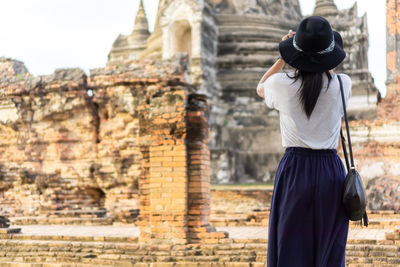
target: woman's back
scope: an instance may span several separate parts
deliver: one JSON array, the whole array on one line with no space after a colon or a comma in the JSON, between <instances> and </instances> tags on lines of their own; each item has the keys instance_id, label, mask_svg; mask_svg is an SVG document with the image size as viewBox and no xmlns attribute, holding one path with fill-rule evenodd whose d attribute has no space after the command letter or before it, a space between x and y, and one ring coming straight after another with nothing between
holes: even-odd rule
<instances>
[{"instance_id":1,"label":"woman's back","mask_svg":"<svg viewBox=\"0 0 400 267\"><path fill-rule=\"evenodd\" d=\"M338 76L332 72L344 59L346 55L340 34L332 30L328 20L318 16L312 16L302 20L295 32L291 31L283 37L279 45L280 56L262 77L256 91L269 107L279 110L283 146L287 148L280 161L276 172L269 219L267 267L345 267L345 250L347 241L349 221L346 216L342 201L343 187L346 175L343 163L337 153L337 148L343 111L340 87ZM351 80L347 75L341 74L346 104L351 94ZM286 63L295 69L295 73L280 73Z\"/></svg>"},{"instance_id":2,"label":"woman's back","mask_svg":"<svg viewBox=\"0 0 400 267\"><path fill-rule=\"evenodd\" d=\"M264 88L265 102L268 107L276 109L280 112L280 123L283 147L303 147L315 149L337 149L341 123L341 118L343 115L343 110L340 89L340 85L336 74L332 74L332 78L327 89L328 81L328 77L323 73L323 83L321 91L314 109L309 119L307 117L300 100L299 90L301 83L300 79L296 81L289 77L293 77L294 73L276 73L264 82ZM344 74L339 74L342 78L346 104L351 94L351 81L350 77Z\"/></svg>"}]
</instances>

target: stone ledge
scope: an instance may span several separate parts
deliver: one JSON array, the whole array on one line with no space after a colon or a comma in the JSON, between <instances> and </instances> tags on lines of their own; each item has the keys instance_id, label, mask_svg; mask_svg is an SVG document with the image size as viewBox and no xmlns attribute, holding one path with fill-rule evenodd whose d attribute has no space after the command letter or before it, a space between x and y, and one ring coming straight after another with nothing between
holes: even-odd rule
<instances>
[{"instance_id":1,"label":"stone ledge","mask_svg":"<svg viewBox=\"0 0 400 267\"><path fill-rule=\"evenodd\" d=\"M0 228L0 234L17 234L21 232L21 228Z\"/></svg>"}]
</instances>

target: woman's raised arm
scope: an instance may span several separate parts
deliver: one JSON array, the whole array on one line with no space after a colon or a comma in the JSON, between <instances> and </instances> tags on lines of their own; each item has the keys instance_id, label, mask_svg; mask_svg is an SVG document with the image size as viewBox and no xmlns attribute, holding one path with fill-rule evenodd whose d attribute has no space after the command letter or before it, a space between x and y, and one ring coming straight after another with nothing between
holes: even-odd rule
<instances>
[{"instance_id":1,"label":"woman's raised arm","mask_svg":"<svg viewBox=\"0 0 400 267\"><path fill-rule=\"evenodd\" d=\"M272 75L276 73L281 72L284 66L285 66L285 62L280 56L279 58L274 64L263 76L259 82L257 88L257 94L262 98L264 98L264 90L263 83ZM283 41L289 38L294 37L292 36L296 33L291 30L290 30L288 34L283 37L282 40Z\"/></svg>"}]
</instances>

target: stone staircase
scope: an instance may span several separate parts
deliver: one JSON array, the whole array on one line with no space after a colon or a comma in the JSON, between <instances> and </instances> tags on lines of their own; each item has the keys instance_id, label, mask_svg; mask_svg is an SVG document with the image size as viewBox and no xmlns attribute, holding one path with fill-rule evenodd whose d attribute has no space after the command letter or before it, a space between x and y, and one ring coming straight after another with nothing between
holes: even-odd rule
<instances>
[{"instance_id":1,"label":"stone staircase","mask_svg":"<svg viewBox=\"0 0 400 267\"><path fill-rule=\"evenodd\" d=\"M263 209L256 209L249 212L244 212L238 211L238 212L226 210L211 211L210 218L210 223L214 226L267 226L268 224L269 212L269 208Z\"/></svg>"},{"instance_id":2,"label":"stone staircase","mask_svg":"<svg viewBox=\"0 0 400 267\"><path fill-rule=\"evenodd\" d=\"M376 211L367 211L369 219L369 224L368 228L371 229L393 229L397 226L400 225L400 212L390 211L378 210L374 210ZM360 228L360 224L357 222L351 222L350 225L351 228Z\"/></svg>"},{"instance_id":3,"label":"stone staircase","mask_svg":"<svg viewBox=\"0 0 400 267\"><path fill-rule=\"evenodd\" d=\"M63 266L79 266L77 264L84 264L88 266L210 266L264 266L266 258L266 240L231 240L233 243L221 244L201 244L179 245L154 245L138 244L135 238L82 237L44 236L9 236L2 235L0 241L0 266L15 266L4 264L19 263L32 264L27 266L54 266L49 264L57 263Z\"/></svg>"},{"instance_id":4,"label":"stone staircase","mask_svg":"<svg viewBox=\"0 0 400 267\"><path fill-rule=\"evenodd\" d=\"M10 218L11 225L111 225L116 222L111 217L107 215L105 210L98 209L100 210L76 210L54 211L47 216L15 217ZM210 222L212 226L268 226L269 208L258 208L248 212L225 210L212 210L210 216ZM400 225L400 214L392 211L368 211L369 219L369 229L393 229L396 225ZM359 222L350 222L350 228L360 228ZM137 218L138 212L130 217ZM135 219L130 223L134 225Z\"/></svg>"},{"instance_id":5,"label":"stone staircase","mask_svg":"<svg viewBox=\"0 0 400 267\"><path fill-rule=\"evenodd\" d=\"M89 236L37 235L22 235L2 234L0 238L0 266L10 267L19 266L33 267L58 266L123 266L183 266L194 266L198 267L209 266L264 267L267 255L267 239L229 239L221 243L179 245L139 244L137 237ZM346 262L348 267L369 267L376 266L389 267L400 266L400 227L387 233L385 240L363 239L349 239L346 252Z\"/></svg>"},{"instance_id":6,"label":"stone staircase","mask_svg":"<svg viewBox=\"0 0 400 267\"><path fill-rule=\"evenodd\" d=\"M113 219L107 215L107 210L103 209L73 209L69 210L57 210L49 211L47 215L39 216L26 216L14 217L10 218L11 225L48 225L53 224L60 225L109 225L113 223Z\"/></svg>"},{"instance_id":7,"label":"stone staircase","mask_svg":"<svg viewBox=\"0 0 400 267\"><path fill-rule=\"evenodd\" d=\"M217 226L268 226L269 208L263 208L261 209L254 209L249 212L222 210L211 211L210 217L210 221L212 225ZM395 226L400 225L400 212L390 211L368 211L369 223L368 229L393 229ZM350 228L361 228L360 223L358 222L350 222Z\"/></svg>"},{"instance_id":8,"label":"stone staircase","mask_svg":"<svg viewBox=\"0 0 400 267\"><path fill-rule=\"evenodd\" d=\"M104 209L95 208L83 210L75 209L49 212L46 216L36 217L10 217L11 225L22 225L22 234L0 234L0 267L70 267L118 266L189 267L218 266L225 267L266 267L267 247L266 230L268 225L269 209L268 205L271 191L265 190L254 197L255 192L218 192L213 192L214 201L210 216L210 224L216 227L218 231L231 227L230 239L222 240L218 243L177 245L139 244L137 229L134 220L129 225L124 225L110 217ZM388 211L368 211L370 222L369 227L365 228L354 222L350 224L351 234L347 243L346 258L346 267L389 267L400 266L400 212ZM262 229L262 233L257 230L255 234L250 234L250 228ZM138 214L132 214L131 218L135 219ZM254 201L261 201L260 205ZM77 230L81 226L81 232Z\"/></svg>"},{"instance_id":9,"label":"stone staircase","mask_svg":"<svg viewBox=\"0 0 400 267\"><path fill-rule=\"evenodd\" d=\"M387 266L400 266L400 242L392 240L387 238L384 240L348 240L346 251L346 262L348 267L358 267Z\"/></svg>"}]
</instances>

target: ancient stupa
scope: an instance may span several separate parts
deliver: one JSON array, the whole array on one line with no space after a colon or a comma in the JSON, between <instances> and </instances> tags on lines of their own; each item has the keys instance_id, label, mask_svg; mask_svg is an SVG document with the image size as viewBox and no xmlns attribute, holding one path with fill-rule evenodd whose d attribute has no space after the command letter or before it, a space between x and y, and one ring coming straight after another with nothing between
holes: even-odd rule
<instances>
[{"instance_id":1,"label":"ancient stupa","mask_svg":"<svg viewBox=\"0 0 400 267\"><path fill-rule=\"evenodd\" d=\"M314 15L325 16L337 16L339 13L338 9L336 5L333 0L317 0L316 3L316 5L314 11Z\"/></svg>"},{"instance_id":2,"label":"ancient stupa","mask_svg":"<svg viewBox=\"0 0 400 267\"><path fill-rule=\"evenodd\" d=\"M148 28L148 22L144 8L143 4L143 0L141 0L139 5L139 9L135 21L134 28L130 35L119 35L115 41L113 45L113 49L109 52L109 62L118 62L125 61L134 60L138 59L139 54L144 50L146 46L146 42L150 35Z\"/></svg>"},{"instance_id":3,"label":"ancient stupa","mask_svg":"<svg viewBox=\"0 0 400 267\"><path fill-rule=\"evenodd\" d=\"M373 79L368 69L368 50L369 44L367 22L367 18L366 14L360 17L357 14L357 1L351 8L339 11L333 0L317 0L314 11L314 15L322 16L328 19L334 29L341 33L347 55L343 63L339 66L337 71L342 71L351 76L352 80L352 97L349 104L349 111L352 119L371 119L376 118L376 105L378 92L373 82Z\"/></svg>"}]
</instances>

